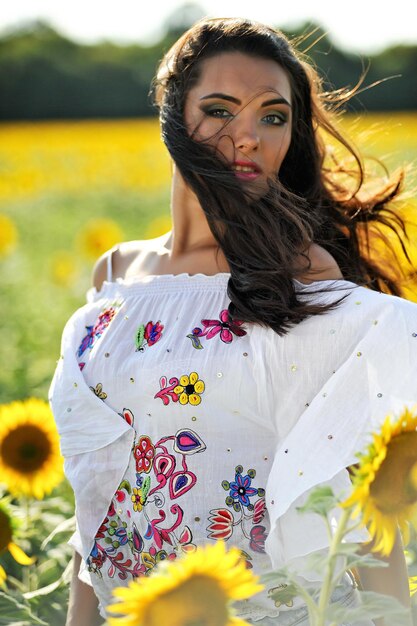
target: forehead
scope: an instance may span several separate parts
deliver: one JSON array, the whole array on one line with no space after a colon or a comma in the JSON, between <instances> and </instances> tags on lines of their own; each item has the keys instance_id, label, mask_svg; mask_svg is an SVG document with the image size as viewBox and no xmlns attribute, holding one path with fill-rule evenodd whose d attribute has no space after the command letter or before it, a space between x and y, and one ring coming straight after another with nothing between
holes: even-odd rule
<instances>
[{"instance_id":1,"label":"forehead","mask_svg":"<svg viewBox=\"0 0 417 626\"><path fill-rule=\"evenodd\" d=\"M279 94L291 102L291 87L287 72L276 61L239 52L225 52L201 61L199 80L191 91L202 95L207 90L225 93L243 98L253 96L257 93L274 92Z\"/></svg>"}]
</instances>

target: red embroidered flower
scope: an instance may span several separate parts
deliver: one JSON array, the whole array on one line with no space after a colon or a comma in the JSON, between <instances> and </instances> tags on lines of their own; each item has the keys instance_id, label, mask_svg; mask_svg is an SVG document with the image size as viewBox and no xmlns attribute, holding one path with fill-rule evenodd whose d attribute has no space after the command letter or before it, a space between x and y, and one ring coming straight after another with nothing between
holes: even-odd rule
<instances>
[{"instance_id":1,"label":"red embroidered flower","mask_svg":"<svg viewBox=\"0 0 417 626\"><path fill-rule=\"evenodd\" d=\"M265 498L261 498L254 503L254 513L252 521L253 521L253 524L258 524L264 518L266 511L266 509Z\"/></svg>"},{"instance_id":2,"label":"red embroidered flower","mask_svg":"<svg viewBox=\"0 0 417 626\"><path fill-rule=\"evenodd\" d=\"M144 472L149 473L152 467L154 455L155 455L155 448L152 443L148 436L141 436L138 443L134 449L134 456L136 460L136 471L139 473Z\"/></svg>"},{"instance_id":3,"label":"red embroidered flower","mask_svg":"<svg viewBox=\"0 0 417 626\"><path fill-rule=\"evenodd\" d=\"M244 323L239 320L231 320L228 309L223 309L220 313L220 320L204 319L201 320L204 326L204 330L198 336L205 336L208 340L220 333L220 339L226 343L232 343L233 335L240 336L246 335L246 331L239 327Z\"/></svg>"},{"instance_id":4,"label":"red embroidered flower","mask_svg":"<svg viewBox=\"0 0 417 626\"><path fill-rule=\"evenodd\" d=\"M252 528L250 532L250 547L253 551L261 553L265 553L265 541L267 537L265 527L260 525Z\"/></svg>"},{"instance_id":5,"label":"red embroidered flower","mask_svg":"<svg viewBox=\"0 0 417 626\"><path fill-rule=\"evenodd\" d=\"M210 511L211 515L208 517L211 523L206 530L209 531L209 538L216 539L222 539L226 540L229 539L233 532L233 524L234 520L233 515L229 510L225 509L216 509Z\"/></svg>"}]
</instances>

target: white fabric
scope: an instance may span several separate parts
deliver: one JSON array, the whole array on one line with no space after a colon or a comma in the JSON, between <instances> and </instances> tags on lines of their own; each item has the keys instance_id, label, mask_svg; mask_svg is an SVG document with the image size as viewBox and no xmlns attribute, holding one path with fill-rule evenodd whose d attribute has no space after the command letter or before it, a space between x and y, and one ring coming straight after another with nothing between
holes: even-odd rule
<instances>
[{"instance_id":1,"label":"white fabric","mask_svg":"<svg viewBox=\"0 0 417 626\"><path fill-rule=\"evenodd\" d=\"M376 293L346 281L320 281L308 286L295 282L301 295L326 301L347 297L334 311L305 320L283 337L261 326L244 324L245 336L233 335L230 344L221 340L219 333L209 339L201 337L201 349L193 346L190 334L204 319L217 320L228 305L227 286L229 273L212 276L188 274L153 276L142 279L105 281L101 291L88 290L87 303L73 314L63 330L61 354L50 388L50 401L60 435L66 474L75 492L77 531L70 541L86 562L95 544L95 536L111 505L119 506L114 495L123 478L135 484L136 469L131 447L144 434L154 442L188 427L204 442L200 452L184 456L197 483L174 502L183 512L182 525L164 546L169 551L178 541L179 529L190 528L195 546L214 541L208 534L210 511L221 508L231 511L236 520L240 516L224 503L228 492L221 481L235 481L235 466L242 466L242 477L252 468L257 472L250 486L266 488L267 516L259 523L267 530L266 553L250 550L248 532L237 524L228 542L246 551L257 574L287 564L319 587L321 574L307 569L305 555L329 547L325 527L318 515L297 513L296 507L303 503L314 485L329 484L337 494L348 493L351 484L346 467L357 462L355 454L370 441L370 432L378 428L387 415L417 403L417 306L403 299ZM156 396L162 384L195 371L206 385L199 405L183 404ZM93 585L102 607L111 601L111 588L124 583L118 578L87 571L84 565L83 579ZM254 620L276 615L289 607L276 608L264 592L242 607L241 615ZM112 307L116 313L94 345L78 356L79 345L100 314ZM160 340L137 352L134 341L138 326L150 321L164 325ZM134 521L143 538L147 534L147 524L161 512L161 498L158 504L147 502L147 517L138 513ZM166 488L161 488L167 527L175 520ZM347 540L361 542L370 539L366 528L351 533ZM123 505L117 513L132 532L132 517ZM126 407L135 417L134 427L122 418ZM103 399L91 391L100 383L107 397ZM334 510L332 523L335 527L340 511ZM324 287L332 288L331 293L316 293ZM295 599L293 608L303 605L301 599Z\"/></svg>"}]
</instances>

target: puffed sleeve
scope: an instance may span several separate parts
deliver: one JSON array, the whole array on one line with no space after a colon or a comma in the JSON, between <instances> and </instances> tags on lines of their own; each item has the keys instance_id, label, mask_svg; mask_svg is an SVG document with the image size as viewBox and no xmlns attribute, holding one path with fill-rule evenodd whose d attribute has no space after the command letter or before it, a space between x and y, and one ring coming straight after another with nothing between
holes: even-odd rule
<instances>
[{"instance_id":1,"label":"puffed sleeve","mask_svg":"<svg viewBox=\"0 0 417 626\"><path fill-rule=\"evenodd\" d=\"M81 552L84 559L88 557L94 544L93 537L105 516L112 498L126 469L134 437L134 430L124 419L91 391L82 374L77 359L77 351L80 339L85 333L85 328L96 318L103 304L100 300L88 298L90 301L69 319L63 330L61 345L61 352L48 394L50 404L59 433L61 452L64 457L64 472L75 493L77 526L79 530L76 549Z\"/></svg>"},{"instance_id":2,"label":"puffed sleeve","mask_svg":"<svg viewBox=\"0 0 417 626\"><path fill-rule=\"evenodd\" d=\"M398 416L405 407L414 408L417 402L417 305L402 299L357 288L336 311L313 322L306 328L310 333L314 331L314 351L305 335L306 358L310 355L309 367L325 372L324 381L314 389L314 393L303 406L301 413L279 442L267 484L267 507L270 515L271 529L266 542L266 549L275 568L290 564L310 580L321 580L320 573L306 570L305 557L310 553L328 548L329 542L323 520L317 514L297 512L296 508L304 503L312 489L318 485L330 485L335 494L344 497L350 493L351 482L346 468L358 461L354 453L364 451L371 438L371 433L379 430L387 415ZM347 541L363 542L371 538L365 527L348 534ZM341 508L335 508L331 513L331 524L334 530L341 515ZM309 380L306 376L301 386L308 391Z\"/></svg>"}]
</instances>

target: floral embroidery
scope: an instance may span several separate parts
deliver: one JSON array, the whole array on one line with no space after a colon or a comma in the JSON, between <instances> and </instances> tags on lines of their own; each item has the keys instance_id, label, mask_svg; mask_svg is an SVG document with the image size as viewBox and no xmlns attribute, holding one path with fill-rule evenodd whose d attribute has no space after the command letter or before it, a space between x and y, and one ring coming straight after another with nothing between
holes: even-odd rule
<instances>
[{"instance_id":1,"label":"floral embroidery","mask_svg":"<svg viewBox=\"0 0 417 626\"><path fill-rule=\"evenodd\" d=\"M107 395L103 390L102 383L98 383L96 386L96 387L91 386L89 387L97 397L98 397L104 401L107 397Z\"/></svg>"},{"instance_id":2,"label":"floral embroidery","mask_svg":"<svg viewBox=\"0 0 417 626\"><path fill-rule=\"evenodd\" d=\"M134 416L131 410L124 408L122 412L120 413L118 413L129 425L133 427L134 423Z\"/></svg>"},{"instance_id":3,"label":"floral embroidery","mask_svg":"<svg viewBox=\"0 0 417 626\"><path fill-rule=\"evenodd\" d=\"M144 472L149 473L152 467L153 459L155 453L155 449L151 442L150 438L146 436L141 436L138 443L134 449L134 456L136 460L136 469L137 473Z\"/></svg>"},{"instance_id":4,"label":"floral embroidery","mask_svg":"<svg viewBox=\"0 0 417 626\"><path fill-rule=\"evenodd\" d=\"M285 594L284 589L289 586L285 583L281 584L276 587L268 589L268 597L272 599L273 601L274 597L273 599L274 594L276 594L281 591ZM278 608L283 604L284 604L288 607L292 607L293 605L293 599L288 599L290 600L285 601L285 597L283 595L283 601L275 600L274 603L277 608Z\"/></svg>"},{"instance_id":5,"label":"floral embroidery","mask_svg":"<svg viewBox=\"0 0 417 626\"><path fill-rule=\"evenodd\" d=\"M255 488L251 486L256 474L255 469L249 469L243 477L243 467L239 464L235 469L235 480L230 482L224 479L221 484L224 490L229 491L229 495L225 498L225 503L229 508L210 509L208 532L208 537L212 539L222 539L226 541L233 535L235 527L239 526L243 535L249 541L249 547L253 552L265 553L266 527L259 524L263 519L266 513L265 492L264 488ZM242 556L246 561L246 567L251 569L250 556L242 550ZM236 520L230 508L240 515ZM252 504L251 499L256 496L260 497Z\"/></svg>"},{"instance_id":6,"label":"floral embroidery","mask_svg":"<svg viewBox=\"0 0 417 626\"><path fill-rule=\"evenodd\" d=\"M98 320L94 325L90 326L86 326L87 333L82 340L77 352L77 356L81 357L84 352L88 349L91 350L95 342L103 333L112 320L116 312L115 308L111 307L100 314Z\"/></svg>"},{"instance_id":7,"label":"floral embroidery","mask_svg":"<svg viewBox=\"0 0 417 626\"><path fill-rule=\"evenodd\" d=\"M190 374L181 376L180 379L173 377L169 380L170 386L167 385L167 377L163 376L159 379L161 389L155 394L154 398L160 397L165 405L168 405L170 397L173 402L179 402L183 405L190 403L193 406L198 406L201 402L200 394L204 393L205 387L205 383L201 380L196 372L191 372Z\"/></svg>"},{"instance_id":8,"label":"floral embroidery","mask_svg":"<svg viewBox=\"0 0 417 626\"><path fill-rule=\"evenodd\" d=\"M237 336L243 336L247 334L245 330L241 327L243 322L239 320L231 320L228 309L224 309L219 313L220 320L206 319L202 319L201 322L204 327L204 331L199 327L195 327L187 337L191 339L193 347L197 349L202 349L203 347L199 338L204 336L207 340L212 338L219 334L220 338L223 342L228 344L232 342L233 338L233 334Z\"/></svg>"},{"instance_id":9,"label":"floral embroidery","mask_svg":"<svg viewBox=\"0 0 417 626\"><path fill-rule=\"evenodd\" d=\"M160 561L167 559L175 559L179 552L188 552L196 549L190 527L184 523L184 512L181 506L173 501L178 500L196 484L198 478L188 467L187 458L206 449L206 445L197 433L187 428L182 428L173 435L165 436L154 444L149 436L142 435L133 443L132 452L136 465L136 484L132 486L128 479L123 479L115 493L106 516L96 534L94 546L87 560L88 569L102 578L102 567L107 566L107 576L111 578L117 573L119 578L125 580L129 574L131 577L147 576ZM132 530L128 531L128 525L117 516L116 507L124 504L128 518L132 518ZM140 516L144 524L145 531L142 536L134 522L134 516ZM129 409L123 409L122 415L133 421L133 415ZM167 514L163 508L168 504L172 522L167 523Z\"/></svg>"},{"instance_id":10,"label":"floral embroidery","mask_svg":"<svg viewBox=\"0 0 417 626\"><path fill-rule=\"evenodd\" d=\"M233 506L234 510L238 512L240 511L242 505L249 508L247 509L253 511L254 507L249 499L255 495L264 496L265 492L264 489L256 489L251 487L251 480L256 476L256 471L252 469L249 469L247 475L242 477L243 467L240 465L235 468L235 481L231 482L225 480L222 482L222 486L226 491L230 489L229 494L225 501L228 506Z\"/></svg>"},{"instance_id":11,"label":"floral embroidery","mask_svg":"<svg viewBox=\"0 0 417 626\"><path fill-rule=\"evenodd\" d=\"M161 338L164 327L159 321L154 323L150 321L145 324L147 325L141 324L138 328L136 333L135 338L136 351L144 351L146 346L152 346Z\"/></svg>"},{"instance_id":12,"label":"floral embroidery","mask_svg":"<svg viewBox=\"0 0 417 626\"><path fill-rule=\"evenodd\" d=\"M200 394L204 392L205 386L204 382L198 378L198 374L195 372L191 372L189 376L185 375L181 376L179 380L179 385L175 387L174 392L179 395L179 402L183 405L189 403L194 406L200 404L201 400Z\"/></svg>"}]
</instances>

